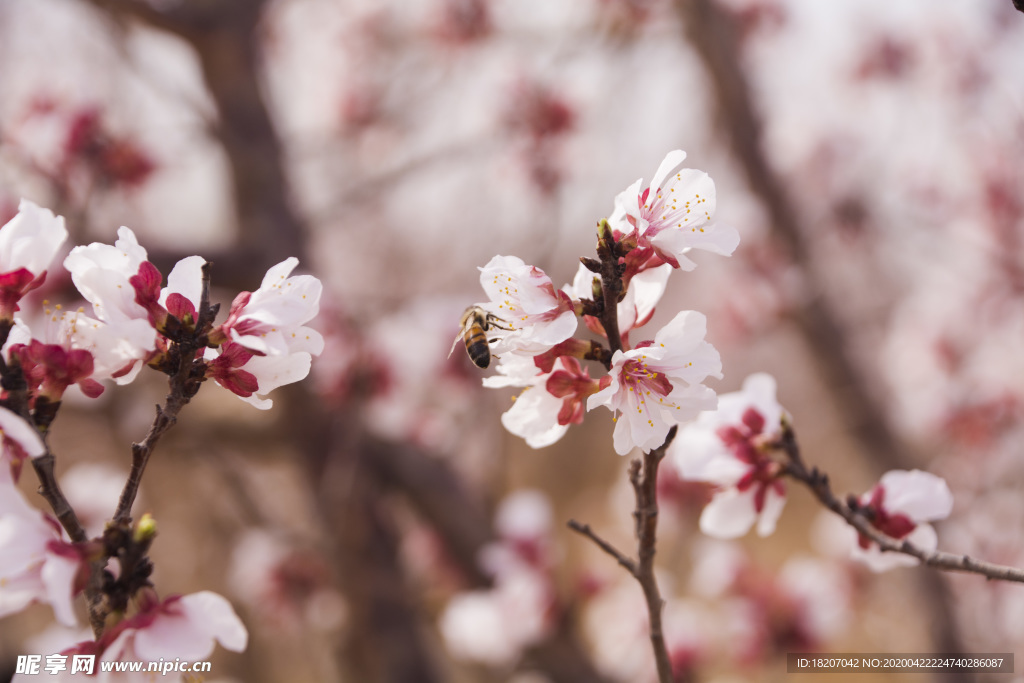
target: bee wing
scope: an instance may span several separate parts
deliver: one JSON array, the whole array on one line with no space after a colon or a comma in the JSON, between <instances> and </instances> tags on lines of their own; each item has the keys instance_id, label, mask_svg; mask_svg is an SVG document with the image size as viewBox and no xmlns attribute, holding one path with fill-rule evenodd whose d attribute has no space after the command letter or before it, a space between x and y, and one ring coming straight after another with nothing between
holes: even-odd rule
<instances>
[{"instance_id":1,"label":"bee wing","mask_svg":"<svg viewBox=\"0 0 1024 683\"><path fill-rule=\"evenodd\" d=\"M447 357L450 358L450 357L454 351L460 340L462 340L465 333L462 329L455 337L452 344L451 348Z\"/></svg>"}]
</instances>

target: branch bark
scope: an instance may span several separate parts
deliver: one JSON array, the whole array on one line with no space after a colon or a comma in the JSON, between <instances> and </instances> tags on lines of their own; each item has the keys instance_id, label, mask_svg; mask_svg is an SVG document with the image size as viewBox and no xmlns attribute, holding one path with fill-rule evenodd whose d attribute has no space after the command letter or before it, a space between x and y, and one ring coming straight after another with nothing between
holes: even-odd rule
<instances>
[{"instance_id":1,"label":"branch bark","mask_svg":"<svg viewBox=\"0 0 1024 683\"><path fill-rule=\"evenodd\" d=\"M295 256L304 262L308 254L305 226L290 205L283 149L263 98L260 66L259 25L267 0L209 0L174 3L158 9L140 0L86 0L91 4L105 11L121 26L136 21L153 28L171 33L188 43L196 52L208 90L216 105L219 121L213 132L222 143L231 168L232 192L240 234L236 246L217 255L219 283L235 284L229 274L258 272L267 262L284 254Z\"/></svg>"},{"instance_id":2,"label":"branch bark","mask_svg":"<svg viewBox=\"0 0 1024 683\"><path fill-rule=\"evenodd\" d=\"M787 429L783 437L783 446L789 460L785 467L785 473L805 485L821 503L831 511L842 518L859 533L878 545L882 551L901 553L917 558L923 565L941 570L980 574L986 578L1024 583L1024 569L981 561L966 555L960 555L938 551L926 551L905 540L895 539L883 533L873 526L865 515L837 498L832 491L828 475L814 467L808 468L802 458L792 430Z\"/></svg>"},{"instance_id":3,"label":"branch bark","mask_svg":"<svg viewBox=\"0 0 1024 683\"><path fill-rule=\"evenodd\" d=\"M657 476L660 463L677 431L675 425L669 432L663 445L644 454L642 460L638 459L631 462L629 477L635 494L636 506L634 513L638 560L631 559L597 534L587 525L571 520L568 524L569 528L591 540L603 551L611 556L635 578L643 591L648 611L651 645L655 660L659 683L673 683L673 674L662 627L662 614L664 605L654 572L654 560L656 553L656 534L659 511L657 501Z\"/></svg>"}]
</instances>

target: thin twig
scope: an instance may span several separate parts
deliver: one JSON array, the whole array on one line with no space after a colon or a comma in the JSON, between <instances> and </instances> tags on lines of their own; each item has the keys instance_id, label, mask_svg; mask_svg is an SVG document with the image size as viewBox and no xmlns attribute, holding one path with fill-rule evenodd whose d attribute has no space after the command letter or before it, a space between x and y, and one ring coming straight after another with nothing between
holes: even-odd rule
<instances>
[{"instance_id":1,"label":"thin twig","mask_svg":"<svg viewBox=\"0 0 1024 683\"><path fill-rule=\"evenodd\" d=\"M601 289L603 294L601 306L600 320L607 337L610 351L614 352L622 349L622 342L618 326L617 313L617 307L622 290L622 269L619 263L619 253L611 229L606 221L599 223L597 252L600 260Z\"/></svg>"},{"instance_id":2,"label":"thin twig","mask_svg":"<svg viewBox=\"0 0 1024 683\"><path fill-rule=\"evenodd\" d=\"M38 492L49 504L54 514L73 542L85 542L88 537L75 512L59 486L55 473L56 458L50 449L45 431L41 435L46 451L42 456L31 458L31 462L40 484ZM29 405L27 380L18 362L15 358L10 364L1 361L0 386L7 393L3 406L17 414L33 429L38 429ZM13 324L6 322L0 322L0 344L4 344Z\"/></svg>"},{"instance_id":3,"label":"thin twig","mask_svg":"<svg viewBox=\"0 0 1024 683\"><path fill-rule=\"evenodd\" d=\"M39 457L31 459L33 468L40 482L38 491L49 504L54 514L73 542L87 542L88 537L76 514L59 486L55 474L55 457L48 447L46 453Z\"/></svg>"},{"instance_id":4,"label":"thin twig","mask_svg":"<svg viewBox=\"0 0 1024 683\"><path fill-rule=\"evenodd\" d=\"M659 681L663 683L672 683L673 675L662 628L662 613L664 605L654 572L654 559L656 552L656 532L659 511L657 501L657 480L658 468L668 446L675 436L677 428L673 426L662 446L644 454L642 471L638 471L637 462L634 461L630 477L635 491L637 504L635 515L638 533L638 556L637 579L643 590L647 604L650 626L650 638L657 666Z\"/></svg>"},{"instance_id":5,"label":"thin twig","mask_svg":"<svg viewBox=\"0 0 1024 683\"><path fill-rule=\"evenodd\" d=\"M633 513L636 525L638 560L632 560L598 535L587 525L570 520L568 527L586 537L611 556L635 578L642 588L648 610L651 643L655 658L659 683L672 683L673 675L662 628L662 613L664 605L654 572L654 560L656 552L656 532L659 511L657 501L657 481L658 467L675 435L678 427L672 426L662 446L644 454L642 460L633 460L630 467L630 479L636 498L636 507Z\"/></svg>"},{"instance_id":6,"label":"thin twig","mask_svg":"<svg viewBox=\"0 0 1024 683\"><path fill-rule=\"evenodd\" d=\"M637 566L635 562L593 531L589 525L580 523L573 519L571 519L567 522L567 526L574 531L588 538L596 544L599 548L612 557L633 576L637 578Z\"/></svg>"},{"instance_id":7,"label":"thin twig","mask_svg":"<svg viewBox=\"0 0 1024 683\"><path fill-rule=\"evenodd\" d=\"M804 484L824 506L842 518L862 535L878 545L883 552L896 552L917 558L922 564L936 569L979 574L991 579L1024 583L1024 570L1009 566L999 565L975 559L967 555L960 555L938 551L926 551L905 540L895 539L879 531L862 512L856 510L836 497L831 488L828 475L813 467L808 469L803 461L791 429L785 429L782 445L790 461L785 464L787 474Z\"/></svg>"},{"instance_id":8,"label":"thin twig","mask_svg":"<svg viewBox=\"0 0 1024 683\"><path fill-rule=\"evenodd\" d=\"M205 347L206 334L218 307L209 305L210 263L202 265L202 290L195 331L187 338L179 340L169 352L176 364L168 382L170 388L164 406L156 405L156 416L146 436L142 442L132 444L132 461L129 475L121 494L113 519L113 524L127 524L131 519L131 510L139 489L145 469L157 443L164 433L173 427L181 410L187 405L198 389L203 377L197 375L195 364L199 350Z\"/></svg>"}]
</instances>

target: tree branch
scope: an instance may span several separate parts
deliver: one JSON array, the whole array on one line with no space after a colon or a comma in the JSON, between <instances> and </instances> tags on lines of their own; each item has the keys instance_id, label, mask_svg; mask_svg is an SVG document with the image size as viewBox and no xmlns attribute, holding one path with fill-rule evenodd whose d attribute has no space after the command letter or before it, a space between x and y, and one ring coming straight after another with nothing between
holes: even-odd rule
<instances>
[{"instance_id":1,"label":"tree branch","mask_svg":"<svg viewBox=\"0 0 1024 683\"><path fill-rule=\"evenodd\" d=\"M31 459L33 468L40 482L38 491L49 504L54 514L73 542L87 542L88 537L76 514L60 488L55 475L55 457L47 445L47 450L45 454L39 457Z\"/></svg>"},{"instance_id":2,"label":"tree branch","mask_svg":"<svg viewBox=\"0 0 1024 683\"><path fill-rule=\"evenodd\" d=\"M168 379L169 389L164 406L156 406L156 415L148 433L142 442L132 444L132 461L129 475L121 494L112 522L117 525L127 525L131 519L131 510L139 489L147 464L159 439L176 423L179 413L197 392L204 378L205 366L198 352L206 346L208 333L219 306L210 304L209 297L211 263L207 262L202 265L201 299L194 330L184 332L180 339L174 340L167 352L168 361L173 364Z\"/></svg>"},{"instance_id":3,"label":"tree branch","mask_svg":"<svg viewBox=\"0 0 1024 683\"><path fill-rule=\"evenodd\" d=\"M630 559L598 535L587 525L570 520L568 527L586 537L611 556L635 578L643 590L648 611L651 644L655 659L659 683L673 683L673 672L665 643L662 625L662 613L664 605L654 572L654 559L656 552L656 534L659 511L657 501L657 479L658 469L668 447L676 435L677 427L672 426L662 446L644 454L642 460L632 460L630 468L630 479L636 498L634 514L638 554L638 561Z\"/></svg>"},{"instance_id":4,"label":"tree branch","mask_svg":"<svg viewBox=\"0 0 1024 683\"><path fill-rule=\"evenodd\" d=\"M633 576L637 578L638 572L637 567L635 562L620 551L593 531L589 525L580 523L571 518L566 524L570 529L588 538L598 546L599 548L612 557Z\"/></svg>"},{"instance_id":5,"label":"tree branch","mask_svg":"<svg viewBox=\"0 0 1024 683\"><path fill-rule=\"evenodd\" d=\"M990 579L1024 583L1024 569L995 564L975 559L967 555L959 555L938 551L926 551L905 540L895 539L879 531L864 514L837 498L832 491L828 475L813 467L808 469L803 461L792 430L788 428L784 432L782 444L789 460L785 465L785 473L804 484L825 507L842 518L862 535L878 545L883 552L896 552L917 558L923 565L941 570L980 574Z\"/></svg>"},{"instance_id":6,"label":"tree branch","mask_svg":"<svg viewBox=\"0 0 1024 683\"><path fill-rule=\"evenodd\" d=\"M623 291L622 282L622 269L619 264L619 252L610 227L607 221L600 221L598 229L598 242L597 251L600 261L601 289L603 296L600 304L601 308L600 319L608 340L611 353L622 349L622 342L618 326L617 313L617 305Z\"/></svg>"}]
</instances>

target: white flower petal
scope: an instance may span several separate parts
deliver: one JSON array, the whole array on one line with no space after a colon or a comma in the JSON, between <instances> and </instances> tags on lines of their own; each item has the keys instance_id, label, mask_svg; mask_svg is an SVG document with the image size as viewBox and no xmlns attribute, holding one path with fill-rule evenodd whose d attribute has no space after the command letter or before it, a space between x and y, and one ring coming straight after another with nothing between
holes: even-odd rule
<instances>
[{"instance_id":1,"label":"white flower petal","mask_svg":"<svg viewBox=\"0 0 1024 683\"><path fill-rule=\"evenodd\" d=\"M36 275L46 272L68 235L63 218L55 215L49 210L24 199L20 201L18 214L0 229L0 273L6 273L24 268Z\"/></svg>"},{"instance_id":2,"label":"white flower petal","mask_svg":"<svg viewBox=\"0 0 1024 683\"><path fill-rule=\"evenodd\" d=\"M0 430L3 434L4 439L8 439L16 443L29 457L38 457L45 454L46 448L38 432L17 414L6 408L0 406Z\"/></svg>"},{"instance_id":3,"label":"white flower petal","mask_svg":"<svg viewBox=\"0 0 1024 683\"><path fill-rule=\"evenodd\" d=\"M559 425L557 421L558 412L561 406L561 401L546 391L543 385L526 388L517 398L510 409L501 415L501 422L509 432L525 439L528 445L536 449L548 446L558 441L568 430L568 425Z\"/></svg>"},{"instance_id":4,"label":"white flower petal","mask_svg":"<svg viewBox=\"0 0 1024 683\"><path fill-rule=\"evenodd\" d=\"M764 505L758 519L757 531L759 536L764 537L773 534L786 502L786 497L777 493L773 487L769 487L766 492Z\"/></svg>"},{"instance_id":5,"label":"white flower petal","mask_svg":"<svg viewBox=\"0 0 1024 683\"><path fill-rule=\"evenodd\" d=\"M948 516L952 509L953 497L945 481L936 475L919 470L906 471L897 470L886 473L879 482L885 489L884 507L887 511L905 514L915 522L940 520Z\"/></svg>"},{"instance_id":6,"label":"white flower petal","mask_svg":"<svg viewBox=\"0 0 1024 683\"><path fill-rule=\"evenodd\" d=\"M729 488L716 493L712 499L705 507L700 518L699 526L702 532L715 538L726 539L738 538L746 534L757 520L757 515L754 505L753 489L741 492L734 488Z\"/></svg>"},{"instance_id":7,"label":"white flower petal","mask_svg":"<svg viewBox=\"0 0 1024 683\"><path fill-rule=\"evenodd\" d=\"M202 284L202 268L206 262L201 256L191 256L177 262L167 278L167 285L161 292L159 299L161 305L166 306L166 301L169 294L174 293L182 295L198 309L201 300Z\"/></svg>"},{"instance_id":8,"label":"white flower petal","mask_svg":"<svg viewBox=\"0 0 1024 683\"><path fill-rule=\"evenodd\" d=\"M662 188L670 187L673 184L670 178L674 173L678 171L685 160L687 155L685 151L679 150L673 150L667 154L660 164L651 181L650 186L653 191Z\"/></svg>"},{"instance_id":9,"label":"white flower petal","mask_svg":"<svg viewBox=\"0 0 1024 683\"><path fill-rule=\"evenodd\" d=\"M77 626L77 619L74 612L73 595L73 584L81 563L75 559L54 554L49 552L41 571L41 579L45 588L45 602L51 605L57 620L64 626L73 627Z\"/></svg>"}]
</instances>

